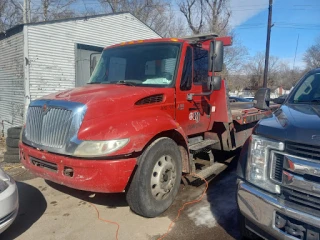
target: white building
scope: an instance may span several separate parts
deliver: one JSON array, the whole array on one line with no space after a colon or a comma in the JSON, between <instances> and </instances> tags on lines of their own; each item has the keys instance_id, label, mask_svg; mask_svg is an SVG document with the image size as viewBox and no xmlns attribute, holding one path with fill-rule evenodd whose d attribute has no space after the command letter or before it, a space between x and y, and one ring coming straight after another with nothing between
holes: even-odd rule
<instances>
[{"instance_id":1,"label":"white building","mask_svg":"<svg viewBox=\"0 0 320 240\"><path fill-rule=\"evenodd\" d=\"M4 33L0 33L0 136L5 135L9 127L22 125L25 114L30 101L51 93L86 84L103 48L118 43L126 41L142 39L159 38L160 36L146 25L129 13L102 15L44 22L19 25L10 29Z\"/></svg>"}]
</instances>

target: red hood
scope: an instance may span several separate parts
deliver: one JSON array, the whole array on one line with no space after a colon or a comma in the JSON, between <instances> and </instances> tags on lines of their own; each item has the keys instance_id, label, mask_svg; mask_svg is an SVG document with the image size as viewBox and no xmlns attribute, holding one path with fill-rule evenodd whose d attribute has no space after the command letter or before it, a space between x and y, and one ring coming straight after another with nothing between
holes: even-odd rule
<instances>
[{"instance_id":1,"label":"red hood","mask_svg":"<svg viewBox=\"0 0 320 240\"><path fill-rule=\"evenodd\" d=\"M106 85L97 84L93 85L87 85L83 87L79 87L72 89L48 95L41 98L44 99L60 100L83 103L87 106L87 111L86 115L85 120L87 120L103 116L111 115L117 112L121 112L129 110L133 108L136 101L140 100L140 99L151 95L164 93L166 89L162 88L134 87L135 86L118 85L110 84Z\"/></svg>"}]
</instances>

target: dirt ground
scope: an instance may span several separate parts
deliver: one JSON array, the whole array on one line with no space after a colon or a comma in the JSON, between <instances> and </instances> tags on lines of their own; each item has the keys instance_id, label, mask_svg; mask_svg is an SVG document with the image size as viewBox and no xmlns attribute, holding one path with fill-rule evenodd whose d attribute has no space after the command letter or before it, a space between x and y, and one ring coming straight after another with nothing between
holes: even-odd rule
<instances>
[{"instance_id":1,"label":"dirt ground","mask_svg":"<svg viewBox=\"0 0 320 240\"><path fill-rule=\"evenodd\" d=\"M19 164L10 164L3 162L4 145L3 140L0 144L0 166L16 180L19 192L20 204L19 213L16 220L10 228L1 235L0 239L21 239L25 240L42 239L46 240L57 239L116 239L117 225L99 220L96 210L97 209L101 218L120 224L118 239L156 240L165 234L172 220L176 218L178 211L186 202L198 199L205 189L205 185L197 186L181 186L179 193L173 205L160 217L149 219L138 216L131 211L125 199L124 193L114 194L96 194L72 189L35 177ZM201 201L195 204L186 206L179 218L169 233L164 239L172 240L177 239L191 240L196 239L239 239L239 234L237 226L237 209L235 200L236 186L235 163L230 168L209 183L209 188Z\"/></svg>"}]
</instances>

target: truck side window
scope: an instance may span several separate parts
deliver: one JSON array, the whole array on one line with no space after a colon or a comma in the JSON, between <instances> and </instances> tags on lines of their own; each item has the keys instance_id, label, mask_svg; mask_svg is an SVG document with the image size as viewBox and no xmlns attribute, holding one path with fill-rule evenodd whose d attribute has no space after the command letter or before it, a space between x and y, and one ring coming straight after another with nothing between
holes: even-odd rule
<instances>
[{"instance_id":1,"label":"truck side window","mask_svg":"<svg viewBox=\"0 0 320 240\"><path fill-rule=\"evenodd\" d=\"M183 70L182 73L180 87L181 90L184 91L190 90L192 85L192 48L190 47L188 47L186 53Z\"/></svg>"},{"instance_id":2,"label":"truck side window","mask_svg":"<svg viewBox=\"0 0 320 240\"><path fill-rule=\"evenodd\" d=\"M208 79L208 51L198 48L194 48L194 80L193 80L195 84L199 84L206 83Z\"/></svg>"}]
</instances>

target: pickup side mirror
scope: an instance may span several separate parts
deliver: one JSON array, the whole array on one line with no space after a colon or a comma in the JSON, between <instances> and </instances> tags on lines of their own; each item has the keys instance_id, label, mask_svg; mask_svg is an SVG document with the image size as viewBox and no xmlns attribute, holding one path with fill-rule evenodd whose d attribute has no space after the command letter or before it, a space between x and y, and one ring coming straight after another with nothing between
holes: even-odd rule
<instances>
[{"instance_id":1,"label":"pickup side mirror","mask_svg":"<svg viewBox=\"0 0 320 240\"><path fill-rule=\"evenodd\" d=\"M210 91L216 91L221 89L221 83L222 81L221 76L210 76L208 79L208 81L207 86Z\"/></svg>"},{"instance_id":2,"label":"pickup side mirror","mask_svg":"<svg viewBox=\"0 0 320 240\"><path fill-rule=\"evenodd\" d=\"M221 41L213 41L211 42L210 43L208 64L209 68L209 72L221 72L223 69L223 42Z\"/></svg>"},{"instance_id":3,"label":"pickup side mirror","mask_svg":"<svg viewBox=\"0 0 320 240\"><path fill-rule=\"evenodd\" d=\"M274 100L273 98L273 102L277 104L283 104L285 100L285 98L275 98Z\"/></svg>"},{"instance_id":4,"label":"pickup side mirror","mask_svg":"<svg viewBox=\"0 0 320 240\"><path fill-rule=\"evenodd\" d=\"M270 89L268 88L261 88L256 92L254 100L254 107L263 110L267 110L269 109L270 97Z\"/></svg>"}]
</instances>

